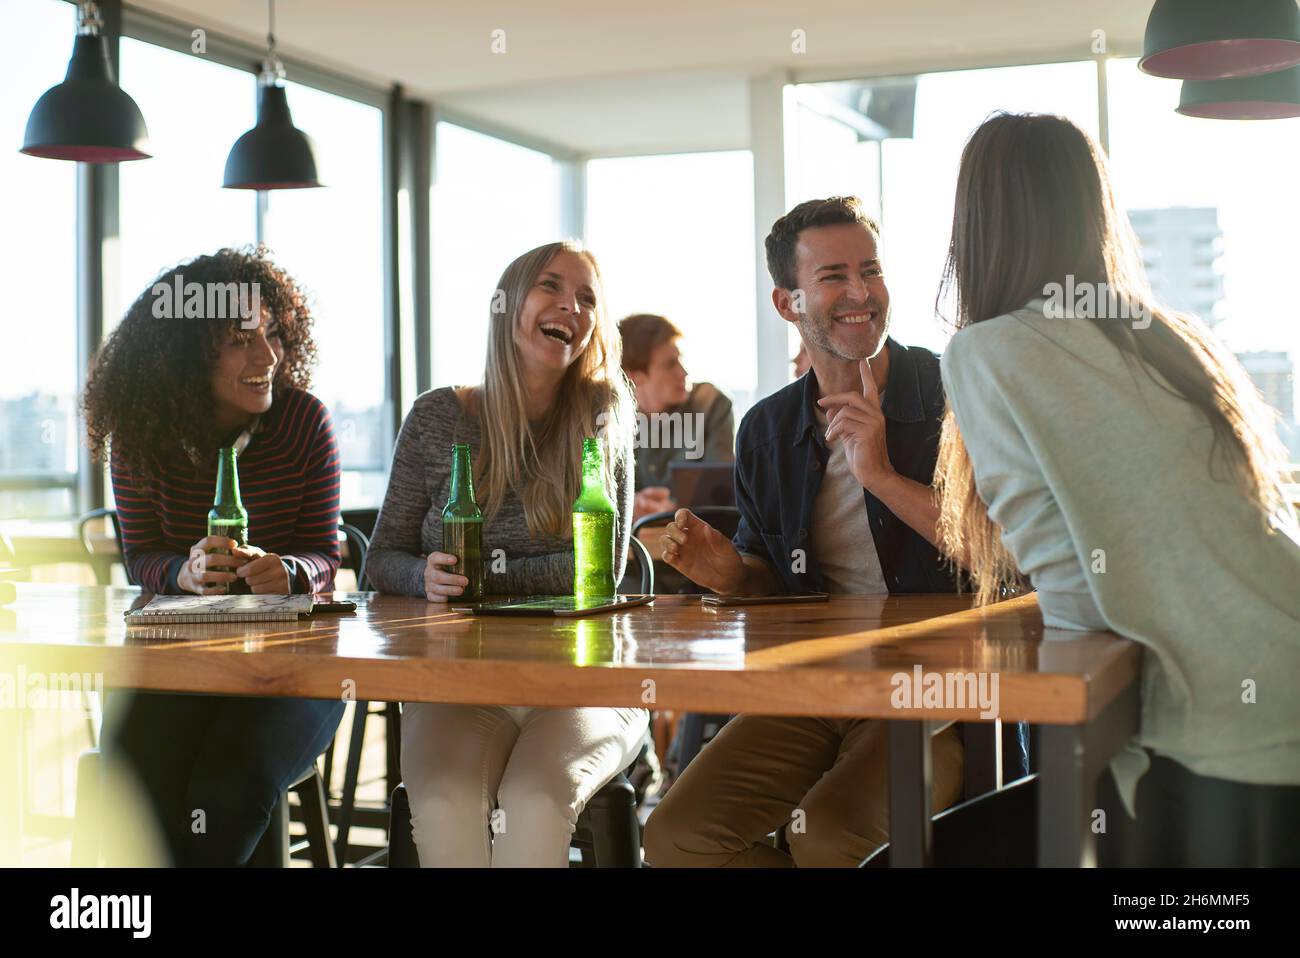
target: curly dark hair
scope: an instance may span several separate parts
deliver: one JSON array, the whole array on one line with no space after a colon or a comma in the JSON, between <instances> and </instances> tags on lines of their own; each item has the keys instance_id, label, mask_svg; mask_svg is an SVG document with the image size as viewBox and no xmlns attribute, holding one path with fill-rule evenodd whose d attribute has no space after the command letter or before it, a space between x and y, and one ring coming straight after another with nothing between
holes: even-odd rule
<instances>
[{"instance_id":1,"label":"curly dark hair","mask_svg":"<svg viewBox=\"0 0 1300 958\"><path fill-rule=\"evenodd\" d=\"M239 249L224 248L213 254L198 257L164 272L141 293L93 359L81 403L91 452L99 459L109 447L128 470L145 481L159 478L167 465L182 455L196 465L210 458L219 440L214 430L211 373L222 346L241 332L239 318L160 318L155 315L155 284L173 285L178 275L184 284L257 283L259 302L279 323L284 356L275 373L273 389L308 388L317 350L311 334L312 319L304 291L284 270L273 263L264 245Z\"/></svg>"}]
</instances>

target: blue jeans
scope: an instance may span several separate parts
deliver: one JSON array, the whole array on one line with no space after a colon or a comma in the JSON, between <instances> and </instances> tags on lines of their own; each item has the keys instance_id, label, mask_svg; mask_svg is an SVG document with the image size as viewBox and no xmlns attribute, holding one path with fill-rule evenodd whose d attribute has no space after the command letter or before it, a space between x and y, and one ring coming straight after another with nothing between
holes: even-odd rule
<instances>
[{"instance_id":1,"label":"blue jeans","mask_svg":"<svg viewBox=\"0 0 1300 958\"><path fill-rule=\"evenodd\" d=\"M280 793L304 775L332 739L344 710L343 701L219 696L115 690L107 696L102 737L105 762L132 774L150 800L160 828L176 865L231 866L246 864L265 830Z\"/></svg>"}]
</instances>

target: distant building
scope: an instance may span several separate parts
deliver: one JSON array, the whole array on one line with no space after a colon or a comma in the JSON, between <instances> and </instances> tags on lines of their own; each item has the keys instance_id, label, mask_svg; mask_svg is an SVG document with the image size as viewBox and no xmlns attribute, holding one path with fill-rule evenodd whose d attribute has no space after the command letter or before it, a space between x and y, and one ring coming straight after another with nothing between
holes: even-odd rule
<instances>
[{"instance_id":1,"label":"distant building","mask_svg":"<svg viewBox=\"0 0 1300 958\"><path fill-rule=\"evenodd\" d=\"M75 462L69 462L71 435L70 411L62 406L56 396L43 393L32 393L26 396L8 400L0 400L0 474L11 476L27 476L65 473L76 469Z\"/></svg>"},{"instance_id":2,"label":"distant building","mask_svg":"<svg viewBox=\"0 0 1300 958\"><path fill-rule=\"evenodd\" d=\"M383 421L384 408L378 405L365 408L352 408L340 402L330 409L340 453L341 467L346 470L377 470L381 472L387 470L389 453Z\"/></svg>"},{"instance_id":3,"label":"distant building","mask_svg":"<svg viewBox=\"0 0 1300 958\"><path fill-rule=\"evenodd\" d=\"M1222 251L1222 233L1219 227L1216 208L1177 207L1173 208L1128 211L1131 221L1142 247L1143 259L1157 301L1176 310L1194 314L1212 327L1223 318L1216 314L1216 308L1223 297L1222 275L1214 267Z\"/></svg>"},{"instance_id":4,"label":"distant building","mask_svg":"<svg viewBox=\"0 0 1300 958\"><path fill-rule=\"evenodd\" d=\"M1300 428L1297 424L1294 391L1295 374L1292 359L1286 351L1255 351L1236 354L1238 359L1268 404L1280 413L1282 420L1279 426L1279 436L1290 451L1292 462L1300 461Z\"/></svg>"},{"instance_id":5,"label":"distant building","mask_svg":"<svg viewBox=\"0 0 1300 958\"><path fill-rule=\"evenodd\" d=\"M1267 402L1281 413L1286 419L1295 420L1294 394L1294 366L1288 353L1280 351L1257 351L1237 354L1239 360Z\"/></svg>"},{"instance_id":6,"label":"distant building","mask_svg":"<svg viewBox=\"0 0 1300 958\"><path fill-rule=\"evenodd\" d=\"M71 401L46 393L33 392L25 396L0 400L0 519L34 519L69 515L75 507L68 477L76 471L76 444Z\"/></svg>"}]
</instances>

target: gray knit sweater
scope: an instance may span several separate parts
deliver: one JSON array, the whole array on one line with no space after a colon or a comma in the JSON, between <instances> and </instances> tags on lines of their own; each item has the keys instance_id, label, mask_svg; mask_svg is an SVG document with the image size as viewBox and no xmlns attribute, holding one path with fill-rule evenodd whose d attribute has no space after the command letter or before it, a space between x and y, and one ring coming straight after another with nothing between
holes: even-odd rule
<instances>
[{"instance_id":1,"label":"gray knit sweater","mask_svg":"<svg viewBox=\"0 0 1300 958\"><path fill-rule=\"evenodd\" d=\"M442 550L441 514L450 493L451 449L453 443L468 443L477 463L482 441L480 418L465 411L450 386L421 394L404 421L397 441L385 499L376 524L365 569L373 588L383 592L425 596L424 573L428 553ZM483 541L486 593L500 595L571 594L573 586L574 563L571 537L548 535L534 537L529 534L521 500L512 489L493 518L484 525ZM628 548L633 491L629 468L632 458L632 436L621 442L607 436L607 455L615 455L616 491L612 498L619 512L615 551L616 582L623 576ZM495 571L494 555L504 557L505 572ZM573 455L580 458L582 449L574 449Z\"/></svg>"}]
</instances>

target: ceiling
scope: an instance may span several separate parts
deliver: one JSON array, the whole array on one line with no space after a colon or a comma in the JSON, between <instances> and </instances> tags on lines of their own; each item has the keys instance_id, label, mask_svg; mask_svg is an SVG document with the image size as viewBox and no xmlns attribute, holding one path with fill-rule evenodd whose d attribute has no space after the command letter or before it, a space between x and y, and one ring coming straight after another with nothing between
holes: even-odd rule
<instances>
[{"instance_id":1,"label":"ceiling","mask_svg":"<svg viewBox=\"0 0 1300 958\"><path fill-rule=\"evenodd\" d=\"M459 0L450 3L420 0L279 0L276 11L278 44L286 54L384 85L400 81L409 92L461 113L588 154L743 147L748 143L747 77L777 70L787 70L796 81L1092 56L1094 31L1105 30L1109 53L1132 53L1138 48L1150 4L1144 0L708 0L658 0L652 4L622 0ZM129 5L260 44L266 32L265 0L135 0ZM803 30L804 53L792 50L794 30Z\"/></svg>"}]
</instances>

